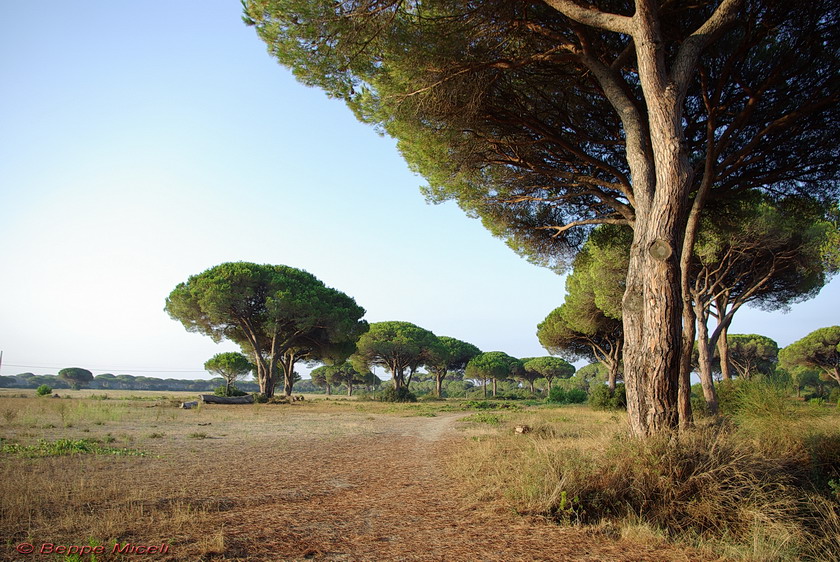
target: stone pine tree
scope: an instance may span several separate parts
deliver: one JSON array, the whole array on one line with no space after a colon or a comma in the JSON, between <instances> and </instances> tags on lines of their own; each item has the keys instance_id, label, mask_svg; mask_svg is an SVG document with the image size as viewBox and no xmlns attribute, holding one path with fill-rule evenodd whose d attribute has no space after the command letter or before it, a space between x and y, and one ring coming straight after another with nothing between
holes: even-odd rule
<instances>
[{"instance_id":1,"label":"stone pine tree","mask_svg":"<svg viewBox=\"0 0 840 562\"><path fill-rule=\"evenodd\" d=\"M487 395L487 380L493 380L493 395L496 396L497 381L513 378L521 365L519 360L501 351L494 351L492 352L485 352L475 356L467 363L465 371L465 376L475 380L481 381L485 399Z\"/></svg>"},{"instance_id":2,"label":"stone pine tree","mask_svg":"<svg viewBox=\"0 0 840 562\"><path fill-rule=\"evenodd\" d=\"M757 374L770 375L774 373L778 359L779 348L776 342L770 338L762 335L752 334L728 334L729 360L740 378L748 379Z\"/></svg>"},{"instance_id":3,"label":"stone pine tree","mask_svg":"<svg viewBox=\"0 0 840 562\"><path fill-rule=\"evenodd\" d=\"M448 373L457 373L462 375L469 361L482 352L477 347L469 343L447 336L440 336L438 340L439 346L432 350L425 365L426 369L435 377L436 396L441 398L443 381Z\"/></svg>"},{"instance_id":4,"label":"stone pine tree","mask_svg":"<svg viewBox=\"0 0 840 562\"><path fill-rule=\"evenodd\" d=\"M361 320L365 312L351 297L326 285L309 272L282 265L261 265L245 262L230 262L213 267L179 284L167 297L165 309L173 319L179 320L187 330L208 335L215 341L230 340L249 350L253 358L261 394L273 396L279 370L283 371L285 394L289 395L295 380L294 364L299 358L316 359L323 355L333 355L336 348L349 348L367 329L367 322Z\"/></svg>"},{"instance_id":5,"label":"stone pine tree","mask_svg":"<svg viewBox=\"0 0 840 562\"><path fill-rule=\"evenodd\" d=\"M413 374L421 366L428 362L440 352L438 338L432 332L408 322L396 321L372 323L369 330L358 341L356 345L357 350L350 359L359 372L366 372L373 366L381 366L391 373L395 390L407 389Z\"/></svg>"},{"instance_id":6,"label":"stone pine tree","mask_svg":"<svg viewBox=\"0 0 840 562\"><path fill-rule=\"evenodd\" d=\"M204 369L211 373L221 377L225 380L225 395L229 397L237 379L247 376L254 370L254 365L250 362L246 356L238 352L223 352L215 355L204 363Z\"/></svg>"},{"instance_id":7,"label":"stone pine tree","mask_svg":"<svg viewBox=\"0 0 840 562\"><path fill-rule=\"evenodd\" d=\"M743 306L754 306L767 310L787 309L794 303L814 297L837 270L835 263L840 247L830 248L828 244L838 232L831 210L800 196L773 199L753 191L750 196L721 205L710 205L702 222L695 247L689 291L695 314L697 334L698 369L708 412L717 413L717 399L712 376L712 364L716 348L720 358L720 367L724 379L730 378L729 367L732 363L730 359L727 332L736 312ZM710 318L715 318L717 326L710 330L708 323Z\"/></svg>"},{"instance_id":8,"label":"stone pine tree","mask_svg":"<svg viewBox=\"0 0 840 562\"><path fill-rule=\"evenodd\" d=\"M77 390L87 385L94 380L92 373L86 369L75 367L68 368L64 368L58 372L58 377L68 383L72 389Z\"/></svg>"},{"instance_id":9,"label":"stone pine tree","mask_svg":"<svg viewBox=\"0 0 840 562\"><path fill-rule=\"evenodd\" d=\"M547 381L547 393L550 395L553 382L556 379L569 379L575 372L575 367L563 359L558 357L547 356L543 357L532 358L524 364L524 370L531 371L537 373Z\"/></svg>"},{"instance_id":10,"label":"stone pine tree","mask_svg":"<svg viewBox=\"0 0 840 562\"><path fill-rule=\"evenodd\" d=\"M326 366L324 373L326 380L330 387L333 386L345 385L348 396L352 396L354 387L366 384L371 380L372 373L358 371L348 360L337 365Z\"/></svg>"},{"instance_id":11,"label":"stone pine tree","mask_svg":"<svg viewBox=\"0 0 840 562\"><path fill-rule=\"evenodd\" d=\"M397 1L393 0L245 0L243 20L254 27L272 54L300 80L345 100L359 118L395 138L410 167L428 179L427 196L432 201L453 200L512 247L536 262L563 268L595 224L625 224L634 230L623 303L624 363L630 428L638 437L678 427L677 401L684 311L691 311L686 299L688 267L701 210L708 201L739 197L748 189L836 198L840 145L836 142L840 95L837 22L840 5L836 1L780 2L761 0L591 0L549 0L531 2L444 0Z\"/></svg>"},{"instance_id":12,"label":"stone pine tree","mask_svg":"<svg viewBox=\"0 0 840 562\"><path fill-rule=\"evenodd\" d=\"M552 312L538 325L537 334L539 341L550 353L560 355L571 360L584 359L601 362L608 370L608 389L613 392L620 372L624 337L621 315L621 300L623 294L632 233L625 227L601 227L594 232L575 259L572 273L566 278L566 297L564 303Z\"/></svg>"},{"instance_id":13,"label":"stone pine tree","mask_svg":"<svg viewBox=\"0 0 840 562\"><path fill-rule=\"evenodd\" d=\"M787 369L800 368L817 369L826 376L840 384L840 326L832 326L816 330L799 340L782 349L778 356L782 366Z\"/></svg>"}]
</instances>

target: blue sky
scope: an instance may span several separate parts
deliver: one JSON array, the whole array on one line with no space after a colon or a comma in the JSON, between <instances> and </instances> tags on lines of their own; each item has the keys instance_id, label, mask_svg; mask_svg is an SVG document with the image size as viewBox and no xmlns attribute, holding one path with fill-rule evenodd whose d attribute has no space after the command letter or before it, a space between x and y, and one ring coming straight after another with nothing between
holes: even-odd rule
<instances>
[{"instance_id":1,"label":"blue sky","mask_svg":"<svg viewBox=\"0 0 840 562\"><path fill-rule=\"evenodd\" d=\"M298 83L270 58L254 31L241 23L238 1L5 1L0 4L0 348L4 353L0 374L53 373L66 366L82 366L95 371L183 378L205 377L201 366L212 354L237 348L186 331L163 312L164 299L179 281L221 262L242 260L300 267L355 298L368 312L368 321L405 320L471 342L486 351L500 350L519 357L545 354L535 337L536 325L564 299L564 278L525 262L452 204L428 206L417 189L424 181L410 172L390 141L357 121L343 104ZM837 323L840 283L835 280L817 299L795 306L790 314L742 310L730 332L766 334L785 346L816 328Z\"/></svg>"}]
</instances>

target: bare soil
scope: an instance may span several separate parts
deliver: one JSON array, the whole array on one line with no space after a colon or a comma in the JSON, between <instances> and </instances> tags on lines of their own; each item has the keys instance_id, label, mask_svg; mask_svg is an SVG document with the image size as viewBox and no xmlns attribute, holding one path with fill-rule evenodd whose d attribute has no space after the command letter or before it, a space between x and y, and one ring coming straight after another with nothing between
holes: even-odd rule
<instances>
[{"instance_id":1,"label":"bare soil","mask_svg":"<svg viewBox=\"0 0 840 562\"><path fill-rule=\"evenodd\" d=\"M229 508L215 514L212 523L224 530L225 557L246 560L289 560L510 561L514 560L637 561L700 560L697 555L666 545L653 546L608 538L599 534L522 516L503 510L471 504L446 477L444 465L448 450L465 437L457 428L458 414L440 414L435 417L366 416L354 424L347 425L349 414L341 414L344 425L336 435L312 435L301 432L291 432L280 438L269 436L252 443L247 454L226 451L228 481L218 482L219 466L214 467L214 488L225 493ZM216 446L225 448L221 439Z\"/></svg>"},{"instance_id":2,"label":"bare soil","mask_svg":"<svg viewBox=\"0 0 840 562\"><path fill-rule=\"evenodd\" d=\"M116 445L126 445L152 453L144 457L73 456L36 459L0 458L2 512L18 514L0 522L1 560L45 560L45 555L20 556L14 549L20 543L88 544L91 537L105 544L109 541L170 545L168 554L123 557L101 556L97 560L194 560L479 561L681 561L709 559L699 553L657 541L623 539L592 529L561 526L547 520L515 514L503 501L480 505L466 496L446 472L447 459L470 435L460 413L417 411L374 411L351 402L279 406L205 406L199 411L118 403L82 404L86 409L63 411L60 401L31 402L22 398L4 402L21 410L3 429L3 436L24 442L38 439L118 437Z\"/></svg>"}]
</instances>

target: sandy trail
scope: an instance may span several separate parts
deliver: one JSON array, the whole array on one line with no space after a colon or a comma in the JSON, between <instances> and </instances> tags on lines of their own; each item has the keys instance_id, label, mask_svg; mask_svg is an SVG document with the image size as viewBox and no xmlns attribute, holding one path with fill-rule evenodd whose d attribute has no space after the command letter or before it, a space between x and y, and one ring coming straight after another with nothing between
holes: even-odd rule
<instances>
[{"instance_id":1,"label":"sandy trail","mask_svg":"<svg viewBox=\"0 0 840 562\"><path fill-rule=\"evenodd\" d=\"M212 471L216 485L206 484L220 493L217 504L226 507L213 515L215 525L224 531L225 542L224 559L256 560L469 561L558 560L589 561L660 561L699 560L696 556L676 548L651 546L613 539L507 513L493 512L469 503L448 483L443 465L447 450L465 438L457 428L460 414L442 414L435 417L356 416L343 414L333 420L339 429L312 433L305 423L280 435L253 436L247 453L239 455L225 450L224 440L205 442L205 455L217 448L221 460Z\"/></svg>"}]
</instances>

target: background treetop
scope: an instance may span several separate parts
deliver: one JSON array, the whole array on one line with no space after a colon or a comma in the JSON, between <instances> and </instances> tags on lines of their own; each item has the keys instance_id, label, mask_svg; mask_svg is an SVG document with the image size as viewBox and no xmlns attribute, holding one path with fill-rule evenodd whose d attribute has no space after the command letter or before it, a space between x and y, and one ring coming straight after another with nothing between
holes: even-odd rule
<instances>
[{"instance_id":1,"label":"background treetop","mask_svg":"<svg viewBox=\"0 0 840 562\"><path fill-rule=\"evenodd\" d=\"M324 354L336 355L335 351L355 341L367 328L367 323L361 319L365 312L351 297L326 285L309 272L282 265L261 265L245 262L227 262L211 268L179 284L167 297L165 309L173 319L179 320L187 330L205 334L217 341L228 339L247 349L252 356L262 392L271 397L279 366L283 369L287 395L294 381L294 365L297 360L317 358Z\"/></svg>"}]
</instances>

